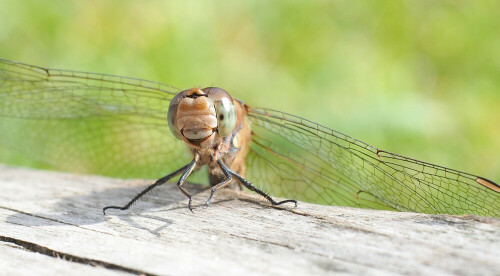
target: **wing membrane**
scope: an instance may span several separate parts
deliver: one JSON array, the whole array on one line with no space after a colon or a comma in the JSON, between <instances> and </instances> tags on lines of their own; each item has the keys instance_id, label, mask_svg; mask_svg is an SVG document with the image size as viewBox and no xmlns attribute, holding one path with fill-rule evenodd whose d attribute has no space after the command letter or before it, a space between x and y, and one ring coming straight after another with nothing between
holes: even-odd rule
<instances>
[{"instance_id":1,"label":"wing membrane","mask_svg":"<svg viewBox=\"0 0 500 276\"><path fill-rule=\"evenodd\" d=\"M122 177L158 178L190 161L191 157L184 144L173 137L170 133L166 116L170 100L178 89L163 84L136 79L109 75L49 69L0 59L0 117L0 143L9 148L13 148L53 169L82 173L88 173Z\"/></svg>"},{"instance_id":2,"label":"wing membrane","mask_svg":"<svg viewBox=\"0 0 500 276\"><path fill-rule=\"evenodd\" d=\"M276 195L327 204L361 207L392 209L430 213L477 214L492 216L500 216L500 188L494 183L477 176L383 151L348 136L299 117L273 110L249 108L249 116L254 134L247 169L248 178L264 189Z\"/></svg>"}]
</instances>

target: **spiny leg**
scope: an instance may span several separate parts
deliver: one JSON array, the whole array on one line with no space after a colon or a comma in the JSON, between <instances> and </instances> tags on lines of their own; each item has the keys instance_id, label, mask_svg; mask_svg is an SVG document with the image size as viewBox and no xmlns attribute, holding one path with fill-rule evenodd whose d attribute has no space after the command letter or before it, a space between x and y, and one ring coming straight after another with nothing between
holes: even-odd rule
<instances>
[{"instance_id":1,"label":"spiny leg","mask_svg":"<svg viewBox=\"0 0 500 276\"><path fill-rule=\"evenodd\" d=\"M223 164L221 160L216 161L223 172L225 176L225 177L221 182L216 185L212 187L210 195L206 203L207 207L209 205L212 198L215 192L216 191L228 184L232 179L232 177L226 166Z\"/></svg>"},{"instance_id":2,"label":"spiny leg","mask_svg":"<svg viewBox=\"0 0 500 276\"><path fill-rule=\"evenodd\" d=\"M264 192L256 187L250 182L235 172L230 169L226 167L221 163L219 164L221 167L225 167L226 170L237 179L246 187L250 190L255 192L262 196L266 199L273 205L279 205L290 202L294 204L296 208L297 206L297 202L296 200L292 200L290 199L277 202L270 196L268 195Z\"/></svg>"},{"instance_id":3,"label":"spiny leg","mask_svg":"<svg viewBox=\"0 0 500 276\"><path fill-rule=\"evenodd\" d=\"M103 208L103 214L106 215L106 210L111 209L127 210L130 206L144 195L150 191L157 186L161 185L163 184L183 171L185 171L191 164L191 163L187 165L186 165L179 169L159 179L136 196L128 203L124 206L123 207L117 206L108 206Z\"/></svg>"},{"instance_id":4,"label":"spiny leg","mask_svg":"<svg viewBox=\"0 0 500 276\"><path fill-rule=\"evenodd\" d=\"M192 200L192 196L185 190L181 187L185 182L194 169L196 165L196 159L193 159L193 161L191 161L191 163L186 166L186 170L184 172L181 176L178 182L177 181L177 186L181 193L186 196L189 200L188 207L190 211L194 213L191 206Z\"/></svg>"}]
</instances>

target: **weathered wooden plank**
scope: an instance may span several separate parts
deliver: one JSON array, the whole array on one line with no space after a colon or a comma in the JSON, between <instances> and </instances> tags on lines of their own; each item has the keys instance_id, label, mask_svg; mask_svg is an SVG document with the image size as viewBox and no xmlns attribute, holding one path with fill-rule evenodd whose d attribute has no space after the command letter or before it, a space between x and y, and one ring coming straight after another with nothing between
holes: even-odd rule
<instances>
[{"instance_id":1,"label":"weathered wooden plank","mask_svg":"<svg viewBox=\"0 0 500 276\"><path fill-rule=\"evenodd\" d=\"M23 245L34 252L38 247L51 250L61 256L71 256L74 261L102 266L113 272L124 273L177 274L233 274L238 273L261 274L324 274L328 273L357 274L433 274L500 275L500 219L471 216L453 216L404 213L324 206L302 203L296 209L288 210L272 208L252 194L228 190L216 194L211 207L202 206L209 193L192 184L187 188L195 193L194 214L187 209L187 201L172 184L165 185L126 212L110 211L108 216L102 216L101 208L107 205L122 205L152 181L144 180L122 180L93 176L85 176L8 167L0 167L0 239ZM47 268L61 271L69 261L47 257ZM8 259L23 253L12 253L16 246L5 250L0 250L0 259ZM68 266L68 272L83 274L88 265ZM23 272L18 263L5 262L10 272ZM28 267L33 261L31 257L22 258ZM36 265L45 261L38 259Z\"/></svg>"}]
</instances>

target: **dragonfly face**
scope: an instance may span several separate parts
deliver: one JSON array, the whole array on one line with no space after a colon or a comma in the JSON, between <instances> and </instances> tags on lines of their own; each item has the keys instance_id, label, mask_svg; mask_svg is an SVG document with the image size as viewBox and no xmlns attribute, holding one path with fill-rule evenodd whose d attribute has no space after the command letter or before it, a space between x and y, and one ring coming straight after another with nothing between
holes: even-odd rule
<instances>
[{"instance_id":1,"label":"dragonfly face","mask_svg":"<svg viewBox=\"0 0 500 276\"><path fill-rule=\"evenodd\" d=\"M379 149L347 135L297 116L274 110L254 108L234 99L220 88L189 89L182 91L165 84L132 78L100 74L51 69L0 59L0 145L22 152L28 157L58 170L122 177L158 178L172 171L185 180L190 173L204 164L208 165L211 185L215 188L228 184L229 180L236 181L259 193L264 190L272 195L323 204L431 213L474 214L500 217L500 185L476 175L425 162ZM152 186L157 185L173 175L167 175ZM182 144L187 144L191 151L186 151Z\"/></svg>"},{"instance_id":2,"label":"dragonfly face","mask_svg":"<svg viewBox=\"0 0 500 276\"><path fill-rule=\"evenodd\" d=\"M183 91L176 95L172 100L169 107L168 115L169 127L174 136L182 140L192 147L207 149L215 146L221 142L221 140L231 135L236 123L236 108L230 95L225 91L219 88L210 88L203 89L195 88Z\"/></svg>"}]
</instances>

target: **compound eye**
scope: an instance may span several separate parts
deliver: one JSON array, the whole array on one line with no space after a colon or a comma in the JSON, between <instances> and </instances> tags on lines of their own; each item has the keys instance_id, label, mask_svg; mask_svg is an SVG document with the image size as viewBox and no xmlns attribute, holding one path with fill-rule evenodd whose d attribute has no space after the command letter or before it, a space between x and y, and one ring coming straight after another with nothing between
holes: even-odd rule
<instances>
[{"instance_id":1,"label":"compound eye","mask_svg":"<svg viewBox=\"0 0 500 276\"><path fill-rule=\"evenodd\" d=\"M231 97L223 97L218 100L214 102L216 110L218 123L218 132L221 137L226 137L231 134L236 124L236 112L234 104Z\"/></svg>"},{"instance_id":2,"label":"compound eye","mask_svg":"<svg viewBox=\"0 0 500 276\"><path fill-rule=\"evenodd\" d=\"M201 90L210 98L214 101L214 103L217 115L218 127L218 132L221 137L225 137L229 136L232 132L236 124L237 119L236 110L234 103L232 98L228 92L220 88L216 87L208 87Z\"/></svg>"},{"instance_id":3,"label":"compound eye","mask_svg":"<svg viewBox=\"0 0 500 276\"><path fill-rule=\"evenodd\" d=\"M177 111L179 103L185 96L186 92L184 91L175 96L171 101L169 106L168 115L168 122L169 128L173 135L177 138L181 140L182 140L182 135L179 130L177 124Z\"/></svg>"}]
</instances>

